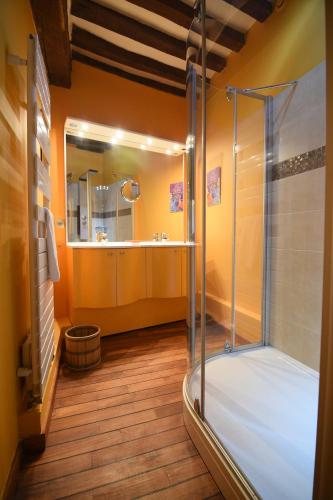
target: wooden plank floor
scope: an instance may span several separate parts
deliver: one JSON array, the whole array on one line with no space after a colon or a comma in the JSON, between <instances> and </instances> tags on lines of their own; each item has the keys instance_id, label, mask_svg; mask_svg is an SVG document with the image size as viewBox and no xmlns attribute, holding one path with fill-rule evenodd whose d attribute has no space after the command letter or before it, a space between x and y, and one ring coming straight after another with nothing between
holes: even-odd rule
<instances>
[{"instance_id":1,"label":"wooden plank floor","mask_svg":"<svg viewBox=\"0 0 333 500\"><path fill-rule=\"evenodd\" d=\"M188 499L223 498L194 446L184 426L182 414L182 382L187 368L187 360L185 326L183 322L171 324L102 339L103 362L96 370L82 374L72 373L65 368L61 369L57 385L55 402L46 449L42 455L25 464L18 489L18 498L31 499L75 498L82 499L130 499L135 498Z\"/></svg>"}]
</instances>

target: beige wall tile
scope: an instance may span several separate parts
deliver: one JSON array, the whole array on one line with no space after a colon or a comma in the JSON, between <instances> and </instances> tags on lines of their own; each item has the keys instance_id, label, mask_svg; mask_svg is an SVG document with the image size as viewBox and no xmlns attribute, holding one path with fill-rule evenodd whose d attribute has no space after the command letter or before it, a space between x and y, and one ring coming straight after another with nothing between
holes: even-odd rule
<instances>
[{"instance_id":1,"label":"beige wall tile","mask_svg":"<svg viewBox=\"0 0 333 500\"><path fill-rule=\"evenodd\" d=\"M271 208L273 214L316 210L324 210L325 176L325 167L320 168L278 180L272 182L271 199Z\"/></svg>"}]
</instances>

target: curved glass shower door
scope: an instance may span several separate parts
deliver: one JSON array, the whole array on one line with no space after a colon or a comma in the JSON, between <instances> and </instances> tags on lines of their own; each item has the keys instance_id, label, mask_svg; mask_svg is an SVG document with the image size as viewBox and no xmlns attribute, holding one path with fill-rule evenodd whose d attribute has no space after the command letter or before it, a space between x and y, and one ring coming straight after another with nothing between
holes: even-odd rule
<instances>
[{"instance_id":1,"label":"curved glass shower door","mask_svg":"<svg viewBox=\"0 0 333 500\"><path fill-rule=\"evenodd\" d=\"M188 135L187 167L188 239L195 244L190 251L188 268L189 282L188 310L189 346L189 394L196 411L210 424L214 433L215 426L206 410L205 395L209 400L211 392L220 392L219 380L216 385L205 375L206 361L242 349L264 344L266 317L266 277L268 218L268 195L270 144L270 99L255 93L243 94L236 89L222 90L210 84L207 88L206 106L202 106L202 82L200 74L200 50L195 51L191 43L197 35L197 28L194 33L190 32L188 43L190 56L187 63ZM225 126L217 115L214 103L222 99L229 112ZM202 136L204 120L207 124L207 137L203 159ZM219 151L213 143L218 135L220 146ZM233 145L227 149L224 144L229 142ZM203 111L208 114L203 120Z\"/></svg>"},{"instance_id":2,"label":"curved glass shower door","mask_svg":"<svg viewBox=\"0 0 333 500\"><path fill-rule=\"evenodd\" d=\"M189 259L189 370L187 378L187 396L208 439L213 435L221 455L251 498L303 500L312 498L318 400L319 358L321 324L325 163L324 153L325 143L325 70L323 62L294 81L284 83L274 82L269 87L238 88L217 77L212 80L204 93L200 74L205 42L198 45L198 28L188 36L199 48L188 63L187 95L189 104L189 127L187 165L188 213L188 238L193 243ZM234 81L244 82L248 76L244 74L231 76ZM312 119L317 133L313 134Z\"/></svg>"},{"instance_id":3,"label":"curved glass shower door","mask_svg":"<svg viewBox=\"0 0 333 500\"><path fill-rule=\"evenodd\" d=\"M202 342L200 302L198 298L201 292L202 275L201 270L201 261L200 257L202 248L201 205L198 199L201 187L200 179L202 175L201 124L202 101L201 92L202 81L199 69L201 57L200 51L201 43L201 38L197 31L201 27L194 18L187 40L187 78L186 85L187 89L188 129L188 134L186 142L186 167L185 178L187 198L187 240L194 245L188 249L188 260L187 267L188 285L187 289L188 303L187 323L188 335L188 380L190 380L193 372L201 363L202 357ZM192 406L200 415L202 387L200 382L194 391L188 391Z\"/></svg>"},{"instance_id":4,"label":"curved glass shower door","mask_svg":"<svg viewBox=\"0 0 333 500\"><path fill-rule=\"evenodd\" d=\"M207 194L206 141L205 125L206 121L206 94L209 90L206 78L202 79L202 59L205 52L205 47L202 43L202 21L206 17L198 12L198 17L193 20L187 42L187 88L188 122L186 181L187 195L187 232L188 240L194 244L189 250L188 265L188 318L189 368L187 380L192 382L187 393L196 412L203 418L205 406L205 384L204 373L206 357L225 350L232 343L231 324L231 314L225 321L221 322L220 317L216 318L214 311L207 310L206 276L212 276L213 272L207 259L206 250L206 213L208 202Z\"/></svg>"},{"instance_id":5,"label":"curved glass shower door","mask_svg":"<svg viewBox=\"0 0 333 500\"><path fill-rule=\"evenodd\" d=\"M264 344L264 339L268 337L266 316L268 312L266 306L267 301L268 255L268 249L270 176L271 164L271 99L255 92L244 92L240 89L229 87L227 91L227 96L230 101L229 105L233 107L233 163L234 167L233 178L233 240L232 244L233 254L232 285L232 351Z\"/></svg>"}]
</instances>

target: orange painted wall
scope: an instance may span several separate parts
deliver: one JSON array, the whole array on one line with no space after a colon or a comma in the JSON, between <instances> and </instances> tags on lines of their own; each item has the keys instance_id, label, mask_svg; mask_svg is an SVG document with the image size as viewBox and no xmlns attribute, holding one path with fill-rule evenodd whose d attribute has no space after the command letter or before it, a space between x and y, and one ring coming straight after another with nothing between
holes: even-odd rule
<instances>
[{"instance_id":1,"label":"orange painted wall","mask_svg":"<svg viewBox=\"0 0 333 500\"><path fill-rule=\"evenodd\" d=\"M150 88L78 63L73 61L72 86L69 90L51 86L52 114L52 129L51 133L52 163L51 171L53 191L52 209L56 219L65 219L64 162L64 123L68 116L117 127L180 142L185 142L186 134L186 103L185 99ZM65 228L56 227L59 260L62 277L60 282L55 287L55 307L57 316L63 316L67 314L68 308L68 282L66 268L66 239Z\"/></svg>"},{"instance_id":2,"label":"orange painted wall","mask_svg":"<svg viewBox=\"0 0 333 500\"><path fill-rule=\"evenodd\" d=\"M169 202L170 196L170 184L183 181L183 160L182 156L174 157L165 155L149 153L149 162L142 164L139 170L139 176L141 191L141 197L137 203L138 207L138 223L135 229L135 239L146 240L151 240L155 232L161 233L166 232L170 240L184 240L184 212L180 212L174 213L170 212Z\"/></svg>"},{"instance_id":3,"label":"orange painted wall","mask_svg":"<svg viewBox=\"0 0 333 500\"><path fill-rule=\"evenodd\" d=\"M3 492L18 443L18 418L23 394L16 373L19 362L19 346L28 332L30 323L29 312L28 256L27 197L26 118L26 66L8 66L6 58L8 53L16 54L23 58L27 58L27 36L35 31L28 0L1 0L0 5L0 215L1 219L0 234L0 267L1 271L0 288L0 314L1 318L0 339L0 498L3 498Z\"/></svg>"}]
</instances>

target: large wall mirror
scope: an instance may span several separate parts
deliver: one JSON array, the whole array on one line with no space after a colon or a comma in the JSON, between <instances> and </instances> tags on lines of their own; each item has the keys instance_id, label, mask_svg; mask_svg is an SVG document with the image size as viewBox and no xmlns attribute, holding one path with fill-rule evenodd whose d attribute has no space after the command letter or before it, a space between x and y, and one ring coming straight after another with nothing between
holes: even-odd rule
<instances>
[{"instance_id":1,"label":"large wall mirror","mask_svg":"<svg viewBox=\"0 0 333 500\"><path fill-rule=\"evenodd\" d=\"M158 234L166 234L170 240L184 241L184 164L185 146L171 141L67 118L65 127L66 137L66 181L67 203L67 242L97 242L150 241Z\"/></svg>"}]
</instances>

